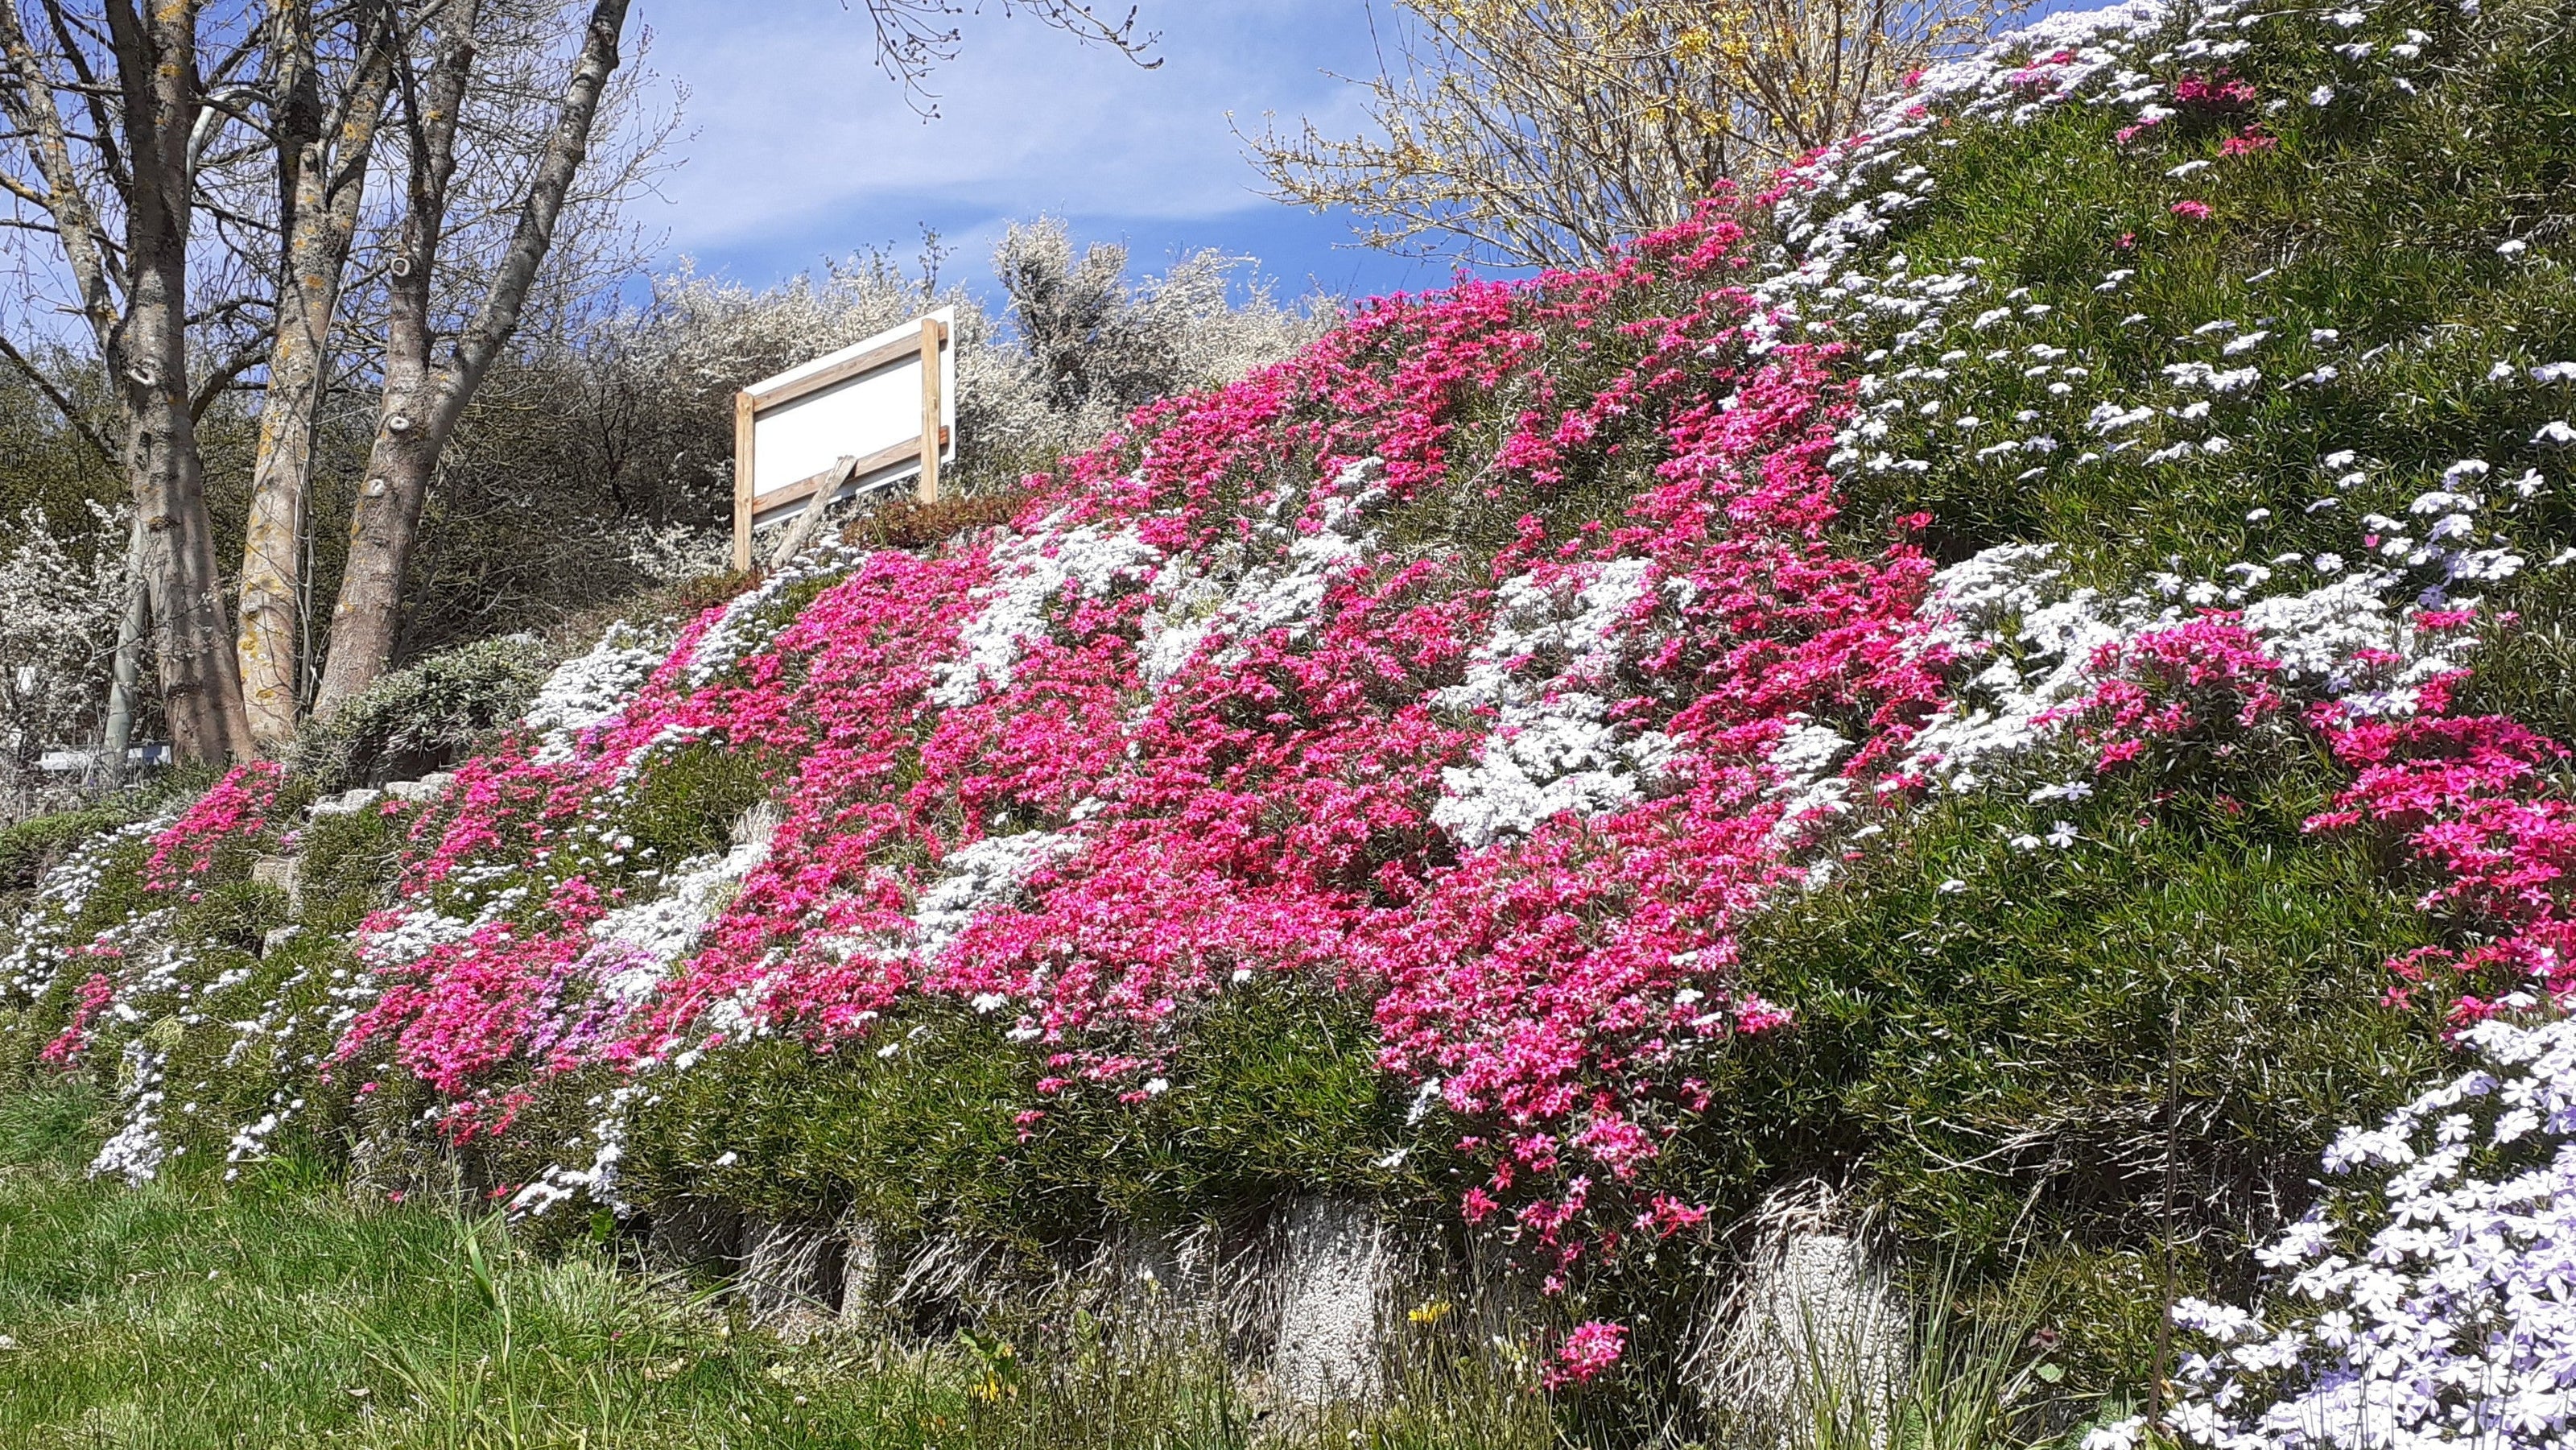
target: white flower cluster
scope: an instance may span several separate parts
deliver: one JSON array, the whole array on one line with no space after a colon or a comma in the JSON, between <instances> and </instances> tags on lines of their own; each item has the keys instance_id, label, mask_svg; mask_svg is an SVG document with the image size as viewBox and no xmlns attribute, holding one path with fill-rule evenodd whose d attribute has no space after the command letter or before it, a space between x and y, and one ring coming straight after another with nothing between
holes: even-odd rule
<instances>
[{"instance_id":1,"label":"white flower cluster","mask_svg":"<svg viewBox=\"0 0 2576 1450\"><path fill-rule=\"evenodd\" d=\"M912 914L917 930L915 947L925 961L936 956L966 928L981 908L1011 899L1042 868L1073 853L1079 844L1077 833L1033 831L985 838L948 853L939 863L943 874L918 894ZM989 1011L996 1005L977 1000L977 1011Z\"/></svg>"},{"instance_id":2,"label":"white flower cluster","mask_svg":"<svg viewBox=\"0 0 2576 1450\"><path fill-rule=\"evenodd\" d=\"M1142 585L1153 577L1163 555L1129 529L1111 529L1089 524L1067 526L1060 516L1048 518L1033 534L1008 536L992 553L992 581L974 592L983 607L961 630L957 651L934 666L937 680L929 692L930 703L949 709L974 703L986 685L1006 682L1027 641L1047 634L1051 612L1065 602L1069 590L1085 598L1103 598L1123 587Z\"/></svg>"},{"instance_id":3,"label":"white flower cluster","mask_svg":"<svg viewBox=\"0 0 2576 1450\"><path fill-rule=\"evenodd\" d=\"M76 938L70 929L102 882L121 846L167 829L176 819L176 811L109 831L75 847L43 877L33 897L8 927L8 949L0 954L0 1000L33 1001L52 989L69 963L72 949L86 944L87 938Z\"/></svg>"},{"instance_id":4,"label":"white flower cluster","mask_svg":"<svg viewBox=\"0 0 2576 1450\"><path fill-rule=\"evenodd\" d=\"M2207 606L2239 605L2243 627L2283 669L2288 683L2367 715L2411 714L2425 682L2461 669L2469 639L2457 631L2426 630L2416 620L2424 606L2443 602L2439 584L2418 587L2403 569L2361 569L2300 593L2248 598L2271 575L2262 565L2234 564L2216 580L2186 581L2172 573L2155 576L2144 589L2116 596L2071 584L2061 552L2047 545L2010 545L1988 550L1940 572L1924 607L1932 640L1968 658L1990 661L1919 732L1909 749L1907 768L1956 792L1983 789L2055 740L2051 720L2103 680L2096 661L2154 631L2177 626ZM2422 557L2418 566L2448 575L2456 561L2436 551Z\"/></svg>"},{"instance_id":5,"label":"white flower cluster","mask_svg":"<svg viewBox=\"0 0 2576 1450\"><path fill-rule=\"evenodd\" d=\"M2402 1107L2376 1126L2346 1128L2324 1157L2325 1169L2353 1183L2256 1254L2285 1278L2257 1310L2186 1299L2173 1318L2209 1346L2184 1360L2170 1427L2184 1439L2219 1450L2429 1450L2433 1447L2565 1447L2576 1435L2576 1149L2576 1019L2481 1022L2460 1038L2482 1065ZM2096 1433L2087 1450L2126 1450L2143 1427L2135 1420Z\"/></svg>"},{"instance_id":6,"label":"white flower cluster","mask_svg":"<svg viewBox=\"0 0 2576 1450\"><path fill-rule=\"evenodd\" d=\"M618 1191L618 1166L624 1156L631 1111L649 1092L644 1082L630 1082L589 1100L587 1106L600 1110L585 1136L591 1148L590 1162L579 1168L554 1163L542 1170L509 1199L505 1209L512 1215L540 1215L565 1202L580 1199L600 1205L621 1216L628 1210Z\"/></svg>"},{"instance_id":7,"label":"white flower cluster","mask_svg":"<svg viewBox=\"0 0 2576 1450\"><path fill-rule=\"evenodd\" d=\"M115 1176L135 1185L154 1179L173 1151L161 1136L160 1111L166 1096L163 1090L165 1055L154 1051L141 1041L130 1041L124 1046L121 1077L131 1085L126 1095L123 1119L116 1131L104 1142L86 1172L92 1177Z\"/></svg>"},{"instance_id":8,"label":"white flower cluster","mask_svg":"<svg viewBox=\"0 0 2576 1450\"><path fill-rule=\"evenodd\" d=\"M706 928L718 918L740 884L768 858L777 822L774 812L762 812L759 822L725 853L694 858L672 869L665 879L667 893L610 912L590 927L590 935L610 950L594 954L603 969L596 982L600 993L612 1002L632 1007L648 999L677 963L693 949Z\"/></svg>"},{"instance_id":9,"label":"white flower cluster","mask_svg":"<svg viewBox=\"0 0 2576 1450\"><path fill-rule=\"evenodd\" d=\"M535 753L539 761L569 760L579 733L618 718L668 654L668 644L621 620L611 625L590 650L559 665L538 689L523 720L544 736Z\"/></svg>"},{"instance_id":10,"label":"white flower cluster","mask_svg":"<svg viewBox=\"0 0 2576 1450\"><path fill-rule=\"evenodd\" d=\"M1314 624L1334 575L1379 553L1377 533L1366 525L1367 517L1388 495L1369 481L1381 462L1369 457L1346 465L1319 495L1311 518L1302 520L1287 511L1308 497L1307 490L1283 481L1251 533L1244 539L1219 541L1213 548L1174 556L1153 579L1139 647L1143 674L1157 688L1178 674L1211 639L1242 641L1279 628L1301 638Z\"/></svg>"},{"instance_id":11,"label":"white flower cluster","mask_svg":"<svg viewBox=\"0 0 2576 1450\"><path fill-rule=\"evenodd\" d=\"M1650 642L1637 617L1653 600L1652 564L1641 559L1619 559L1543 582L1526 574L1498 585L1492 625L1469 659L1465 682L1437 693L1434 704L1458 712L1491 712L1492 726L1475 765L1443 770L1443 797L1433 810L1432 820L1470 848L1524 835L1558 813L1599 814L1630 805L1665 768L1677 747L1666 734L1623 727L1609 719L1609 691L1628 651Z\"/></svg>"},{"instance_id":12,"label":"white flower cluster","mask_svg":"<svg viewBox=\"0 0 2576 1450\"><path fill-rule=\"evenodd\" d=\"M757 586L730 599L713 624L697 640L685 675L690 688L702 687L768 643L784 628L790 616L780 602L790 591L807 582L844 575L864 555L829 538L802 551L785 565L770 572Z\"/></svg>"}]
</instances>

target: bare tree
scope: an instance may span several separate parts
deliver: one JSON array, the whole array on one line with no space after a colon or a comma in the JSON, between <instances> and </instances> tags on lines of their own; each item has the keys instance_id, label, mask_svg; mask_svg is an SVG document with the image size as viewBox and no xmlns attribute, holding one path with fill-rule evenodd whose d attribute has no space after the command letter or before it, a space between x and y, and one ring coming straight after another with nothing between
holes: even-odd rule
<instances>
[{"instance_id":1,"label":"bare tree","mask_svg":"<svg viewBox=\"0 0 2576 1450\"><path fill-rule=\"evenodd\" d=\"M940 64L955 59L961 36L953 20L965 10L953 0L864 0L875 33L877 65L900 84L926 114L935 114L935 100L926 90L927 77ZM1110 20L1082 0L1000 0L1004 15L1024 12L1083 41L1107 45L1149 69L1159 67L1160 61L1145 56L1158 37L1135 30L1139 11L1132 5L1123 16Z\"/></svg>"},{"instance_id":2,"label":"bare tree","mask_svg":"<svg viewBox=\"0 0 2576 1450\"><path fill-rule=\"evenodd\" d=\"M54 0L29 6L44 26L41 46L28 32L17 0L0 2L0 45L8 64L0 95L12 165L0 173L0 188L41 219L18 224L55 238L71 311L86 325L111 383L123 434L120 451L142 527L139 563L156 628L161 692L175 750L185 760L215 760L248 754L252 747L205 498L196 423L206 385L229 381L231 362L218 359L191 388L192 324L243 311L243 299L220 299L201 317L191 316L191 237L203 117L226 76L253 55L255 44L243 38L201 71L201 6L194 0L162 0L142 10L131 0L105 0L96 13Z\"/></svg>"},{"instance_id":3,"label":"bare tree","mask_svg":"<svg viewBox=\"0 0 2576 1450\"><path fill-rule=\"evenodd\" d=\"M1863 121L1868 103L1912 69L1980 36L2027 0L1401 0L1392 50L1364 85L1378 136L1333 138L1308 121L1284 137L1274 127L1244 139L1280 199L1319 208L1347 206L1372 220L1360 236L1369 244L1417 255L1452 249L1475 259L1512 265L1572 265L1599 258L1620 239L1675 222L1727 180L1757 177L1803 151L1843 138Z\"/></svg>"},{"instance_id":4,"label":"bare tree","mask_svg":"<svg viewBox=\"0 0 2576 1450\"><path fill-rule=\"evenodd\" d=\"M377 433L361 485L314 713L323 718L366 687L389 665L398 636L405 576L440 459L466 408L513 334L563 214L568 192L585 159L608 83L617 66L627 0L598 0L506 243L499 247L485 285L444 360L432 357L444 264L441 256L458 171L459 120L474 80L477 24L503 11L506 0L445 0L425 28L431 39L414 47L430 58L425 74L398 67L395 94L406 147L407 189L399 238L387 270L387 339ZM881 66L917 96L931 68L953 55L959 35L949 20L963 11L949 0L867 0ZM1153 38L1136 34L1134 14L1108 21L1078 0L1004 0L1004 6L1135 57Z\"/></svg>"},{"instance_id":5,"label":"bare tree","mask_svg":"<svg viewBox=\"0 0 2576 1450\"><path fill-rule=\"evenodd\" d=\"M400 35L394 0L360 0L346 22L351 41L337 85L326 88L324 56L313 0L288 0L272 17L271 112L275 123L279 221L276 310L251 488L241 583L239 659L251 734L272 750L292 736L298 717L297 653L302 559L316 420L333 362L332 334L346 267L359 226L377 133L390 93Z\"/></svg>"},{"instance_id":6,"label":"bare tree","mask_svg":"<svg viewBox=\"0 0 2576 1450\"><path fill-rule=\"evenodd\" d=\"M460 124L475 69L479 23L488 11L483 0L451 0L434 19L426 75L403 70L400 108L407 146L407 196L397 249L388 267L388 338L376 434L354 518L316 711L322 717L375 680L390 660L405 571L430 483L447 439L517 323L591 142L602 99L618 64L629 0L596 0L508 245L477 306L444 362L433 359L433 300L458 165Z\"/></svg>"}]
</instances>

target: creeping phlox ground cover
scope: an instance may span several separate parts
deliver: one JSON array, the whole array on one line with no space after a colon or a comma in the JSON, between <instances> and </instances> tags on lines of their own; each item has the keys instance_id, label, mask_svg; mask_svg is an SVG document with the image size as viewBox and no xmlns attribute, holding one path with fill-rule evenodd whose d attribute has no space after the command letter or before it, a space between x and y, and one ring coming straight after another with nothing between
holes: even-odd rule
<instances>
[{"instance_id":1,"label":"creeping phlox ground cover","mask_svg":"<svg viewBox=\"0 0 2576 1450\"><path fill-rule=\"evenodd\" d=\"M2576 363L2458 323L2367 347L2346 342L2382 306L2282 263L2246 270L2220 229L2265 227L2290 165L2331 165L2360 126L2511 40L2521 11L2391 0L2330 10L2135 4L2051 19L1915 81L1871 131L1586 270L1370 302L1302 355L1226 388L1158 403L1030 489L1013 523L918 552L819 549L660 642L626 630L556 673L523 727L430 792L304 819L273 769L246 766L191 808L94 846L50 880L0 971L53 1014L48 1061L120 1051L129 1111L100 1168L148 1177L223 1076L258 1081L227 1151L247 1156L321 1095L426 1103L419 1126L460 1142L509 1138L550 1083L603 1081L585 1127L504 1197L529 1213L581 1196L615 1207L631 1112L679 1078L766 1039L828 1055L903 1052L925 1003L971 1012L1044 1065L1015 1122L1025 1144L1075 1101L1141 1106L1173 1090L1179 1043L1230 994L1282 977L1354 996L1375 1016L1379 1068L1415 1094L1411 1147L1473 1165L1457 1206L1470 1226L1520 1245L1552 1290L1709 1217L1652 1171L1710 1100L1713 1065L1797 1020L1746 985L1739 929L1817 889L1930 796L1993 793L2039 808L2205 759L2322 758L2344 782L2309 831L2376 833L2442 933L2391 962L2392 997L2429 996L2477 1049L2497 1053L2576 990L2563 875L2576 856L2560 743L2505 710L2471 667L2568 584L2559 459ZM243 953L184 961L167 923L223 904L225 864L321 830L378 834L398 856L399 896L356 930L354 963L284 950ZM2021 138L2072 168L2109 169L2130 209L2100 259L2033 216L2019 274L1942 246ZM2390 431L2373 396L2431 358L2464 382L2432 423ZM2446 287L2545 287L2559 264L2510 234ZM1622 1326L1592 1321L1563 1341L1558 1374L1588 1379L1622 1358ZM2445 1284L2548 1342L2513 1371L2564 1377L2555 1319ZM2546 1439L2566 1422L2546 1395L2477 1430ZM171 1057L200 1026L224 1041L172 1105ZM2011 840L2033 854L2089 848L2063 819ZM2168 336L2143 327L2200 297L2228 310ZM2396 1372L2356 1357L2301 1395ZM2236 1424L2230 1388L2186 1427ZM257 1005L229 1018L199 1004L247 987Z\"/></svg>"}]
</instances>

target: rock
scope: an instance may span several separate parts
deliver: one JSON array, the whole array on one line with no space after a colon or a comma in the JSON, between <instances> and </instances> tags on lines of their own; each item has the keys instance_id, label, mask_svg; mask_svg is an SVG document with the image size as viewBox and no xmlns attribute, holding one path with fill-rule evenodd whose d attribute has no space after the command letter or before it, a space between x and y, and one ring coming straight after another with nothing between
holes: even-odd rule
<instances>
[{"instance_id":1,"label":"rock","mask_svg":"<svg viewBox=\"0 0 2576 1450\"><path fill-rule=\"evenodd\" d=\"M1830 1193L1813 1187L1778 1197L1763 1212L1754 1250L1708 1320L1692 1367L1703 1397L1715 1412L1743 1428L1745 1438L1779 1444L1804 1443L1820 1411L1843 1419L1843 1435L1876 1443L1886 1438L1910 1376L1912 1348L1911 1310L1882 1249L1843 1222Z\"/></svg>"},{"instance_id":2,"label":"rock","mask_svg":"<svg viewBox=\"0 0 2576 1450\"><path fill-rule=\"evenodd\" d=\"M1387 1231L1367 1204L1309 1196L1291 1201L1285 1213L1276 1278L1278 1326L1270 1363L1274 1387L1284 1400L1309 1406L1374 1399L1383 1387L1383 1354L1396 1304L1396 1256L1390 1249Z\"/></svg>"},{"instance_id":3,"label":"rock","mask_svg":"<svg viewBox=\"0 0 2576 1450\"><path fill-rule=\"evenodd\" d=\"M435 799L454 781L454 773L441 771L424 776L417 780L389 782L384 788L385 793L403 801L417 802Z\"/></svg>"},{"instance_id":4,"label":"rock","mask_svg":"<svg viewBox=\"0 0 2576 1450\"><path fill-rule=\"evenodd\" d=\"M291 913L301 913L301 856L264 855L253 859L251 877L254 883L275 887L285 895Z\"/></svg>"},{"instance_id":5,"label":"rock","mask_svg":"<svg viewBox=\"0 0 2576 1450\"><path fill-rule=\"evenodd\" d=\"M319 800L309 808L308 815L313 818L356 813L381 798L385 792L373 788L359 787Z\"/></svg>"}]
</instances>

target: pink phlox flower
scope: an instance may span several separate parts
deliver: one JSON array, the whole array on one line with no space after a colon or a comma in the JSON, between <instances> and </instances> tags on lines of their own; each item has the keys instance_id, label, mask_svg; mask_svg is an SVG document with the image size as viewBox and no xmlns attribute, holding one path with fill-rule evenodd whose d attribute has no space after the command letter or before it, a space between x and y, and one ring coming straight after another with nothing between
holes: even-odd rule
<instances>
[{"instance_id":1,"label":"pink phlox flower","mask_svg":"<svg viewBox=\"0 0 2576 1450\"><path fill-rule=\"evenodd\" d=\"M1625 1326L1597 1320L1584 1322L1567 1335L1545 1379L1547 1388L1586 1383L1611 1368L1622 1358L1628 1331Z\"/></svg>"}]
</instances>

